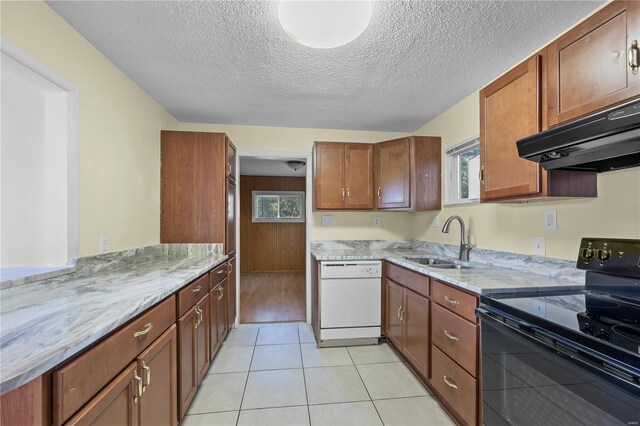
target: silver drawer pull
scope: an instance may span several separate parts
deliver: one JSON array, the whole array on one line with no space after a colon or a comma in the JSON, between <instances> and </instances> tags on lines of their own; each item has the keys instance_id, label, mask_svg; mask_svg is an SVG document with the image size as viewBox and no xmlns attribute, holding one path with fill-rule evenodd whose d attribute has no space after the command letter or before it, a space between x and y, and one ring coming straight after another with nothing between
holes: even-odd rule
<instances>
[{"instance_id":1,"label":"silver drawer pull","mask_svg":"<svg viewBox=\"0 0 640 426\"><path fill-rule=\"evenodd\" d=\"M192 290L193 291L193 293L197 293L201 290L202 286L199 286Z\"/></svg>"},{"instance_id":2,"label":"silver drawer pull","mask_svg":"<svg viewBox=\"0 0 640 426\"><path fill-rule=\"evenodd\" d=\"M399 307L397 311L397 317L400 321L401 319L401 314L402 306L399 306Z\"/></svg>"},{"instance_id":3,"label":"silver drawer pull","mask_svg":"<svg viewBox=\"0 0 640 426\"><path fill-rule=\"evenodd\" d=\"M138 377L137 371L134 371L134 379L137 383L136 388L137 392L135 396L134 397L134 403L138 402L139 397L141 397L143 392L143 384L142 379L139 375Z\"/></svg>"},{"instance_id":4,"label":"silver drawer pull","mask_svg":"<svg viewBox=\"0 0 640 426\"><path fill-rule=\"evenodd\" d=\"M134 333L134 338L148 334L153 328L153 327L152 323L149 323L145 324L145 329L138 331Z\"/></svg>"},{"instance_id":5,"label":"silver drawer pull","mask_svg":"<svg viewBox=\"0 0 640 426\"><path fill-rule=\"evenodd\" d=\"M443 381L450 387L457 390L458 388L457 384L452 380L445 375L443 375Z\"/></svg>"},{"instance_id":6,"label":"silver drawer pull","mask_svg":"<svg viewBox=\"0 0 640 426\"><path fill-rule=\"evenodd\" d=\"M444 333L444 335L449 339L453 341L458 342L459 340L459 338L451 333L447 330L445 328Z\"/></svg>"},{"instance_id":7,"label":"silver drawer pull","mask_svg":"<svg viewBox=\"0 0 640 426\"><path fill-rule=\"evenodd\" d=\"M453 305L459 305L460 302L457 300L451 298L447 296L444 296L445 301Z\"/></svg>"},{"instance_id":8,"label":"silver drawer pull","mask_svg":"<svg viewBox=\"0 0 640 426\"><path fill-rule=\"evenodd\" d=\"M224 269L220 269L222 270L217 271L217 274L224 274L226 271Z\"/></svg>"}]
</instances>

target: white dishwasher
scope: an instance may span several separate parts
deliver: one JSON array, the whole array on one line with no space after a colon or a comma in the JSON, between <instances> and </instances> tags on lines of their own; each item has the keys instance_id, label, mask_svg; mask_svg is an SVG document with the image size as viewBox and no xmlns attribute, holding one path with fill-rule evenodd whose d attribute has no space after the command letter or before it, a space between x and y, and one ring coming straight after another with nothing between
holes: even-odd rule
<instances>
[{"instance_id":1,"label":"white dishwasher","mask_svg":"<svg viewBox=\"0 0 640 426\"><path fill-rule=\"evenodd\" d=\"M376 344L381 334L381 285L382 267L380 261L322 261L320 267L320 287L319 292L320 310L320 346L371 344Z\"/></svg>"}]
</instances>

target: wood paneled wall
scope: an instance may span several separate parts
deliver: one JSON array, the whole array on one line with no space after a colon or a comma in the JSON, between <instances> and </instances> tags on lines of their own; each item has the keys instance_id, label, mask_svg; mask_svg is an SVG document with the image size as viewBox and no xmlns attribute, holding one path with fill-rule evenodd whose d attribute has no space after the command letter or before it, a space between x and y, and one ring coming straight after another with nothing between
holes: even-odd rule
<instances>
[{"instance_id":1,"label":"wood paneled wall","mask_svg":"<svg viewBox=\"0 0 640 426\"><path fill-rule=\"evenodd\" d=\"M240 176L240 228L241 272L291 271L305 270L305 248L306 238L305 223L252 223L252 191L305 191L305 178L291 177L249 176ZM312 212L306 212L307 216Z\"/></svg>"}]
</instances>

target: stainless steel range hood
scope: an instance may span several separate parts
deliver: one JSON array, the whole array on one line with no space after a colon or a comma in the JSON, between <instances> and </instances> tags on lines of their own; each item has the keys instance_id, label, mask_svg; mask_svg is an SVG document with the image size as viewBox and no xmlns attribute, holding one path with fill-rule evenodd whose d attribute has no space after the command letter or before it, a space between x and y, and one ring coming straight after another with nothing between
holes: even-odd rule
<instances>
[{"instance_id":1,"label":"stainless steel range hood","mask_svg":"<svg viewBox=\"0 0 640 426\"><path fill-rule=\"evenodd\" d=\"M640 166L640 98L559 126L517 141L517 147L520 157L540 163L545 170L563 170L601 172L625 168Z\"/></svg>"}]
</instances>

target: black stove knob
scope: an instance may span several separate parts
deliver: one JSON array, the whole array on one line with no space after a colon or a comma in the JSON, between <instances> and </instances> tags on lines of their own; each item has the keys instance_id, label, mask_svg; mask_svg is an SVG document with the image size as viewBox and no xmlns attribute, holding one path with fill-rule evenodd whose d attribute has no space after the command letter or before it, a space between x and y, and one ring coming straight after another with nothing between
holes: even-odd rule
<instances>
[{"instance_id":1,"label":"black stove knob","mask_svg":"<svg viewBox=\"0 0 640 426\"><path fill-rule=\"evenodd\" d=\"M597 250L597 256L600 261L606 261L610 259L611 255L611 251L605 249L603 250Z\"/></svg>"},{"instance_id":2,"label":"black stove knob","mask_svg":"<svg viewBox=\"0 0 640 426\"><path fill-rule=\"evenodd\" d=\"M599 339L607 341L610 341L610 337L608 336L604 330L600 330L595 336L596 337Z\"/></svg>"},{"instance_id":3,"label":"black stove knob","mask_svg":"<svg viewBox=\"0 0 640 426\"><path fill-rule=\"evenodd\" d=\"M589 260L593 258L594 256L594 250L590 248L582 248L582 252L581 253L583 258L587 260Z\"/></svg>"},{"instance_id":4,"label":"black stove knob","mask_svg":"<svg viewBox=\"0 0 640 426\"><path fill-rule=\"evenodd\" d=\"M594 331L592 327L588 324L583 324L582 328L582 332L587 333L585 334L593 335Z\"/></svg>"}]
</instances>

